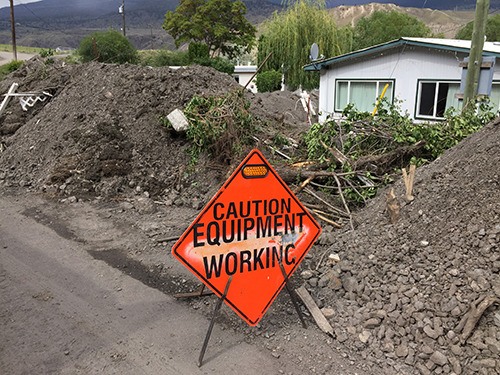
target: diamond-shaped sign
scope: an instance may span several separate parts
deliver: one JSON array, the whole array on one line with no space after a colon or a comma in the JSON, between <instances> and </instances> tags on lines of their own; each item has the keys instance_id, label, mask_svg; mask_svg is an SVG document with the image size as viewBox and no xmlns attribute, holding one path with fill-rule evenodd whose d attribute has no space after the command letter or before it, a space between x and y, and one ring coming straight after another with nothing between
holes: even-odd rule
<instances>
[{"instance_id":1,"label":"diamond-shaped sign","mask_svg":"<svg viewBox=\"0 0 500 375\"><path fill-rule=\"evenodd\" d=\"M286 283L280 264L281 263L288 277L294 272L321 232L321 228L260 152L254 149L243 161L197 217L173 247L172 254L216 294L221 298L229 278L233 278L224 302L251 326L256 326Z\"/></svg>"}]
</instances>

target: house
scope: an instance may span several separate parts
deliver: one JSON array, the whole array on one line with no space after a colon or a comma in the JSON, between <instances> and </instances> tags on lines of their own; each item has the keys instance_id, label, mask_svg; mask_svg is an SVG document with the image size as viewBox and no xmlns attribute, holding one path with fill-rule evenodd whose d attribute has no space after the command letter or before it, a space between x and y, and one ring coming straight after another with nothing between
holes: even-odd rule
<instances>
[{"instance_id":1,"label":"house","mask_svg":"<svg viewBox=\"0 0 500 375\"><path fill-rule=\"evenodd\" d=\"M234 71L233 76L236 80L241 86L247 86L247 89L254 93L258 92L255 80L255 74L257 70L257 66L253 65L236 65Z\"/></svg>"},{"instance_id":2,"label":"house","mask_svg":"<svg viewBox=\"0 0 500 375\"><path fill-rule=\"evenodd\" d=\"M467 63L463 61L469 56L471 41L462 40L427 38L403 38L335 57L315 61L303 67L307 71L320 71L319 103L320 121L325 121L328 116L340 117L342 110L351 102L358 110L372 112L376 101L386 86L385 98L391 102L401 101L398 105L416 121L434 121L443 119L445 111L450 107L461 108ZM483 53L483 62L481 71L479 93L489 96L496 112L500 109L500 65L495 63L500 57L500 43L492 42L485 42Z\"/></svg>"}]
</instances>

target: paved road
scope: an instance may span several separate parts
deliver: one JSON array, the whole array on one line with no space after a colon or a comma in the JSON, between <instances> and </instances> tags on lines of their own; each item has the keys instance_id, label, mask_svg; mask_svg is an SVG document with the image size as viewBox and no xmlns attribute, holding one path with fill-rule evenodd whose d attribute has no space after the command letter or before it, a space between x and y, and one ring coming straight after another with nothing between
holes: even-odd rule
<instances>
[{"instance_id":1,"label":"paved road","mask_svg":"<svg viewBox=\"0 0 500 375\"><path fill-rule=\"evenodd\" d=\"M0 51L0 65L3 65L8 63L13 60L13 54L12 52L8 52ZM27 60L36 55L33 54L17 53L17 59L20 60Z\"/></svg>"},{"instance_id":2,"label":"paved road","mask_svg":"<svg viewBox=\"0 0 500 375\"><path fill-rule=\"evenodd\" d=\"M196 364L200 348L209 322L185 305L164 294L141 283L89 255L84 244L62 238L52 230L23 215L23 207L12 198L0 198L0 372L7 374L240 374L265 374L296 373L300 370L281 359L272 356L271 352L245 343L242 335L222 330L216 325L205 359L206 363L199 369Z\"/></svg>"}]
</instances>

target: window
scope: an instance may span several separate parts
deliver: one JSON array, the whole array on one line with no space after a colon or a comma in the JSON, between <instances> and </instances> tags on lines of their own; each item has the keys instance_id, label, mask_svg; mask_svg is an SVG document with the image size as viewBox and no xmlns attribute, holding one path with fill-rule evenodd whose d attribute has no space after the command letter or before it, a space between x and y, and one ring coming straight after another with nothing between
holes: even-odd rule
<instances>
[{"instance_id":1,"label":"window","mask_svg":"<svg viewBox=\"0 0 500 375\"><path fill-rule=\"evenodd\" d=\"M493 82L491 92L489 99L490 99L490 103L492 106L492 111L497 113L500 109L500 83L498 82Z\"/></svg>"},{"instance_id":2,"label":"window","mask_svg":"<svg viewBox=\"0 0 500 375\"><path fill-rule=\"evenodd\" d=\"M452 107L459 109L461 104L456 96L460 91L460 83L451 81L447 82L433 81L419 81L418 88L418 96L416 114L416 118L437 119L443 119L446 111L447 110Z\"/></svg>"},{"instance_id":3,"label":"window","mask_svg":"<svg viewBox=\"0 0 500 375\"><path fill-rule=\"evenodd\" d=\"M375 103L377 99L383 91L386 84L389 85L384 97L390 102L392 103L393 99L394 85L394 80L336 80L335 101L335 112L341 112L349 104L353 104L358 111L362 111L371 112L374 108Z\"/></svg>"}]
</instances>

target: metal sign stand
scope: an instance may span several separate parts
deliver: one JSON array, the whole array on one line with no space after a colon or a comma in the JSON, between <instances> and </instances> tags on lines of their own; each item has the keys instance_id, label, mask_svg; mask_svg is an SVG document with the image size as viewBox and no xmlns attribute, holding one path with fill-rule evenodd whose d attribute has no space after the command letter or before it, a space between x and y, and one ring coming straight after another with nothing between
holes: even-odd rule
<instances>
[{"instance_id":1,"label":"metal sign stand","mask_svg":"<svg viewBox=\"0 0 500 375\"><path fill-rule=\"evenodd\" d=\"M230 284L232 280L232 276L230 276L226 284L224 292L220 299L218 301L216 306L214 310L213 316L208 329L198 360L198 367L201 367L206 350L215 322L215 320L222 305L222 304L226 297L229 289Z\"/></svg>"},{"instance_id":2,"label":"metal sign stand","mask_svg":"<svg viewBox=\"0 0 500 375\"><path fill-rule=\"evenodd\" d=\"M201 351L199 356L198 363L198 367L201 367L203 363L203 359L208 345L215 322L221 307L228 293L229 287L232 280L232 276L230 276L225 287L223 295L221 296L216 305ZM289 279L282 263L282 259L280 257L279 261L279 265L282 273L285 280L285 286L288 293L296 310L300 320L304 329L307 329L307 325L304 318L296 297L293 291L289 285ZM204 286L203 285L198 295L202 296ZM193 294L189 295L193 297Z\"/></svg>"}]
</instances>

